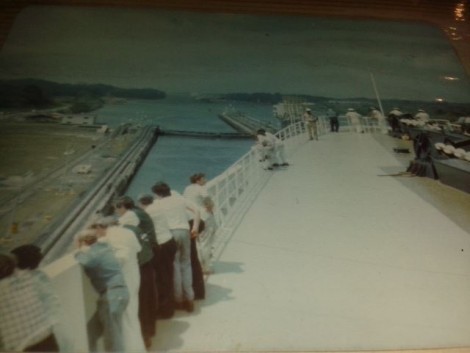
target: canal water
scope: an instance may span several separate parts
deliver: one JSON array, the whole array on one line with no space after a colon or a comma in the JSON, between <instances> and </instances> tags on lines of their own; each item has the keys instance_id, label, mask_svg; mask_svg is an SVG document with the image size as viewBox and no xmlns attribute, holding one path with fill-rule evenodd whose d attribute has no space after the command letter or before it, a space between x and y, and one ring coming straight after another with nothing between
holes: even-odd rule
<instances>
[{"instance_id":1,"label":"canal water","mask_svg":"<svg viewBox=\"0 0 470 353\"><path fill-rule=\"evenodd\" d=\"M220 174L250 149L255 141L248 139L214 139L168 136L161 136L150 151L146 159L131 183L127 191L128 195L134 198L143 193L149 193L152 185L159 181L165 181L175 190L182 192L189 183L189 176L197 172L204 172L208 180ZM215 132L235 132L231 127L218 118L218 114L228 107L229 102L220 102L212 103L197 101L186 95L174 95L163 100L151 101L137 100L128 102L124 104L106 105L97 112L97 123L115 126L123 123L146 124L159 125L162 130L171 130ZM242 103L232 103L234 108L241 111L258 120L279 125L278 121L273 118L271 105L264 104Z\"/></svg>"}]
</instances>

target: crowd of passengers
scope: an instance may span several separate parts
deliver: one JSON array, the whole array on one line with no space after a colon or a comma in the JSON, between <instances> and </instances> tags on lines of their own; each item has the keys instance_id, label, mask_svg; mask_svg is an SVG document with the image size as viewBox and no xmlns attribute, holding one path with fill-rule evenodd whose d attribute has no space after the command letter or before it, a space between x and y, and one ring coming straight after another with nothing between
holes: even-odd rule
<instances>
[{"instance_id":1,"label":"crowd of passengers","mask_svg":"<svg viewBox=\"0 0 470 353\"><path fill-rule=\"evenodd\" d=\"M112 205L99 213L91 223L77 235L74 257L83 268L98 296L96 310L87 324L88 340L90 351L97 351L99 338L103 338L104 350L110 352L144 352L151 347L158 319L171 319L177 309L190 313L194 311L194 300L205 299L204 275L212 272L211 261L213 255L214 237L217 228L213 212L214 205L206 190L204 173L197 173L190 177L190 183L181 195L164 182L157 182L151 189L153 194L141 195L136 202L128 196L123 196L114 201ZM59 316L60 300L54 292L50 280L38 267L42 259L41 249L35 245L27 244L14 249L9 253L0 253L0 351L52 352L61 350L67 343L61 331Z\"/></svg>"}]
</instances>

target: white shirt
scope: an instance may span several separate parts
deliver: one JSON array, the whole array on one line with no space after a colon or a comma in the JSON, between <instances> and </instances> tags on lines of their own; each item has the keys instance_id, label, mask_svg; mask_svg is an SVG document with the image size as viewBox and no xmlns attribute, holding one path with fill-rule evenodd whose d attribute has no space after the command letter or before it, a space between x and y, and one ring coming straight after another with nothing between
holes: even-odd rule
<instances>
[{"instance_id":1,"label":"white shirt","mask_svg":"<svg viewBox=\"0 0 470 353\"><path fill-rule=\"evenodd\" d=\"M385 119L381 112L375 109L371 111L371 118L379 120L383 120Z\"/></svg>"},{"instance_id":2,"label":"white shirt","mask_svg":"<svg viewBox=\"0 0 470 353\"><path fill-rule=\"evenodd\" d=\"M389 115L401 116L403 114L400 110L396 109L392 109L394 110L390 111Z\"/></svg>"},{"instance_id":3,"label":"white shirt","mask_svg":"<svg viewBox=\"0 0 470 353\"><path fill-rule=\"evenodd\" d=\"M266 132L266 137L270 143L274 146L283 144L282 143L282 141L273 134L268 132Z\"/></svg>"},{"instance_id":4,"label":"white shirt","mask_svg":"<svg viewBox=\"0 0 470 353\"><path fill-rule=\"evenodd\" d=\"M274 146L274 144L266 136L259 134L257 136L257 143L260 148L268 149L272 149Z\"/></svg>"},{"instance_id":5,"label":"white shirt","mask_svg":"<svg viewBox=\"0 0 470 353\"><path fill-rule=\"evenodd\" d=\"M349 119L350 119L353 124L359 124L360 122L361 115L355 111L348 111L345 116Z\"/></svg>"},{"instance_id":6,"label":"white shirt","mask_svg":"<svg viewBox=\"0 0 470 353\"><path fill-rule=\"evenodd\" d=\"M208 197L209 195L205 186L196 183L192 183L185 188L183 195L184 197L200 207L200 208L204 208L203 202L204 198Z\"/></svg>"},{"instance_id":7,"label":"white shirt","mask_svg":"<svg viewBox=\"0 0 470 353\"><path fill-rule=\"evenodd\" d=\"M140 324L138 316L139 295L140 281L140 272L138 263L137 254L141 250L141 246L135 234L131 230L118 226L109 226L106 232L106 236L100 239L102 241L107 241L112 247L116 257L120 263L124 279L129 291L129 302L123 314L122 326L123 332L123 339L126 352L145 352L145 347L141 333Z\"/></svg>"},{"instance_id":8,"label":"white shirt","mask_svg":"<svg viewBox=\"0 0 470 353\"><path fill-rule=\"evenodd\" d=\"M120 216L118 220L120 225L127 225L138 226L140 222L138 217L137 216L134 211L130 210L126 210L126 212L122 215Z\"/></svg>"},{"instance_id":9,"label":"white shirt","mask_svg":"<svg viewBox=\"0 0 470 353\"><path fill-rule=\"evenodd\" d=\"M416 119L426 122L430 120L429 114L428 114L425 112L418 112L415 116Z\"/></svg>"},{"instance_id":10,"label":"white shirt","mask_svg":"<svg viewBox=\"0 0 470 353\"><path fill-rule=\"evenodd\" d=\"M117 226L111 226L107 228L106 236L102 240L108 242L112 247L114 251L116 257L123 267L127 264L132 265L137 264L137 253L141 251L141 246L135 234L131 230Z\"/></svg>"},{"instance_id":11,"label":"white shirt","mask_svg":"<svg viewBox=\"0 0 470 353\"><path fill-rule=\"evenodd\" d=\"M155 200L152 204L148 205L145 211L148 213L152 220L154 225L157 241L159 245L163 244L172 239L172 235L170 231L164 210Z\"/></svg>"},{"instance_id":12,"label":"white shirt","mask_svg":"<svg viewBox=\"0 0 470 353\"><path fill-rule=\"evenodd\" d=\"M172 190L171 191L171 195L166 197L156 199L151 206L154 206L151 211L163 212L168 223L169 229L185 229L189 230L189 221L192 217L188 217L187 209L193 210L195 214L194 218L199 224L200 214L197 205L185 198L180 194ZM147 207L147 212L149 212Z\"/></svg>"}]
</instances>

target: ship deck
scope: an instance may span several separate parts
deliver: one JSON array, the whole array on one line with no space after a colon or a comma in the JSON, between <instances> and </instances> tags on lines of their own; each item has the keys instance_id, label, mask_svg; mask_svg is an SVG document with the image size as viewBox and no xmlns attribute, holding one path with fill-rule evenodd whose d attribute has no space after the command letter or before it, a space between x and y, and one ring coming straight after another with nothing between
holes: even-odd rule
<instances>
[{"instance_id":1,"label":"ship deck","mask_svg":"<svg viewBox=\"0 0 470 353\"><path fill-rule=\"evenodd\" d=\"M274 171L215 261L215 273L209 276L206 283L206 300L196 302L195 313L178 312L171 320L160 320L152 347L153 351L353 351L427 349L459 348L470 347L470 195L427 178L382 176L403 171L411 155L394 154L392 146L401 142L384 135L340 133L321 136L319 141L307 141L289 159L291 167Z\"/></svg>"}]
</instances>

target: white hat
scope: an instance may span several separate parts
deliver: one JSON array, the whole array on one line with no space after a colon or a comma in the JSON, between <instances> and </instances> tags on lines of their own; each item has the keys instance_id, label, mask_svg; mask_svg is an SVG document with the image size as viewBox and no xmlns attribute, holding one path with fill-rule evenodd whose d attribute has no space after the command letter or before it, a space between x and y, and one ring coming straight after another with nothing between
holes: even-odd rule
<instances>
[{"instance_id":1,"label":"white hat","mask_svg":"<svg viewBox=\"0 0 470 353\"><path fill-rule=\"evenodd\" d=\"M348 108L348 111L352 111L351 112L356 110L353 108Z\"/></svg>"},{"instance_id":2,"label":"white hat","mask_svg":"<svg viewBox=\"0 0 470 353\"><path fill-rule=\"evenodd\" d=\"M446 145L443 150L446 154L452 155L454 153L455 149L455 147L451 145Z\"/></svg>"},{"instance_id":3,"label":"white hat","mask_svg":"<svg viewBox=\"0 0 470 353\"><path fill-rule=\"evenodd\" d=\"M464 158L466 153L466 151L465 150L461 148L458 148L454 150L454 156L458 158Z\"/></svg>"},{"instance_id":4,"label":"white hat","mask_svg":"<svg viewBox=\"0 0 470 353\"><path fill-rule=\"evenodd\" d=\"M311 111L311 109L310 108L306 108L306 111Z\"/></svg>"},{"instance_id":5,"label":"white hat","mask_svg":"<svg viewBox=\"0 0 470 353\"><path fill-rule=\"evenodd\" d=\"M464 158L468 161L470 161L470 151L467 151L465 154Z\"/></svg>"}]
</instances>

